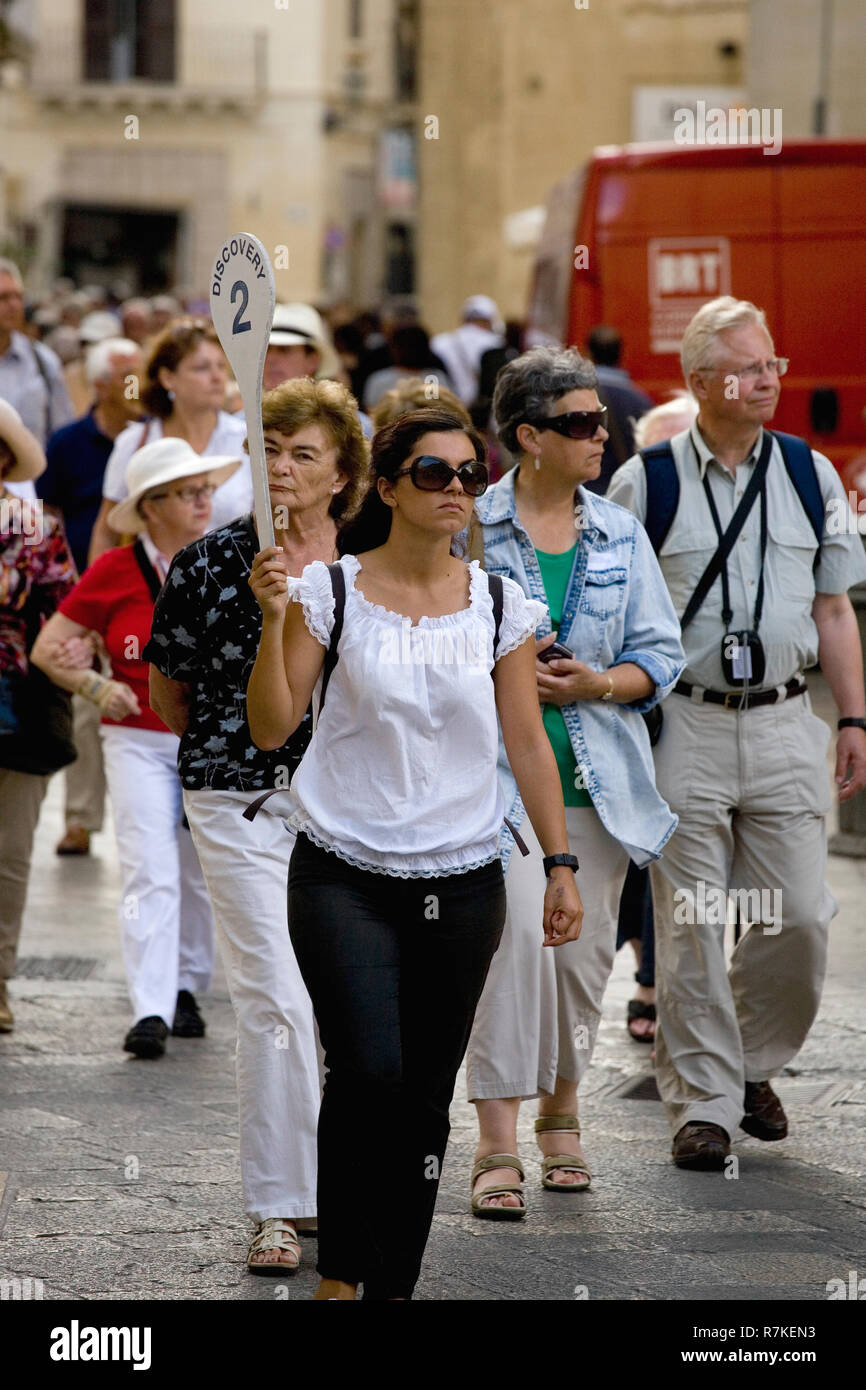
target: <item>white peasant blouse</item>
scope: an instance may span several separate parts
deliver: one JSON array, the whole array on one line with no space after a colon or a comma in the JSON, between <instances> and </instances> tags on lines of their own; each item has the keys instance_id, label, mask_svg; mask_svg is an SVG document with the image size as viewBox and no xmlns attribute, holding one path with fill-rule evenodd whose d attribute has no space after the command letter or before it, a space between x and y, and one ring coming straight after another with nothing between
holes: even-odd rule
<instances>
[{"instance_id":1,"label":"white peasant blouse","mask_svg":"<svg viewBox=\"0 0 866 1390\"><path fill-rule=\"evenodd\" d=\"M506 806L497 776L498 726L491 670L496 661L532 636L547 611L542 603L527 598L517 583L503 576L503 611L497 652L493 656L494 616L486 575L476 560L470 563L470 604L465 610L412 623L409 618L368 601L354 586L363 562L350 554L340 559L347 589L339 656L313 736L290 785L288 825L356 867L401 878L433 877L465 872L495 860ZM307 629L328 649L334 620L334 599L327 566L318 560L287 581L290 599L302 605Z\"/></svg>"}]
</instances>

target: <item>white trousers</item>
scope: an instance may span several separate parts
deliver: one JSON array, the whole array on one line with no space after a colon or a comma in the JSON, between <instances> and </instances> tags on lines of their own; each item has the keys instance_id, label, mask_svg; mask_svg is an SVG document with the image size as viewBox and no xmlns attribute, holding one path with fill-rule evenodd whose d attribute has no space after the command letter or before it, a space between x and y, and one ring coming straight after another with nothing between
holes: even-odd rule
<instances>
[{"instance_id":1,"label":"white trousers","mask_svg":"<svg viewBox=\"0 0 866 1390\"><path fill-rule=\"evenodd\" d=\"M321 1088L319 1053L312 1007L290 942L287 920L287 869L295 841L274 807L280 796L263 806L252 823L241 815L256 793L186 789L184 803L213 904L219 942L237 1022L237 1080L239 1101L241 1163L245 1210L256 1223L272 1216L301 1218L316 1216L316 1137Z\"/></svg>"},{"instance_id":2,"label":"white trousers","mask_svg":"<svg viewBox=\"0 0 866 1390\"><path fill-rule=\"evenodd\" d=\"M176 765L179 740L172 733L101 725L101 737L123 881L123 898L119 912L125 966L135 1020L157 1015L172 1027L179 988L202 993L210 988L213 966L213 917L198 858L189 832L182 824L182 793Z\"/></svg>"},{"instance_id":3,"label":"white trousers","mask_svg":"<svg viewBox=\"0 0 866 1390\"><path fill-rule=\"evenodd\" d=\"M557 947L542 947L543 900L546 885L542 851L527 817L519 830L531 853L525 858L516 847L511 854L505 879L507 902L505 927L477 1009L467 1055L467 1094L469 1099L527 1098L554 1091L557 1077L578 1082L588 1067L597 1036L603 995L614 961L619 901L628 865L627 852L606 830L592 807L565 807L569 849L580 861L577 883L585 911L580 939Z\"/></svg>"}]
</instances>

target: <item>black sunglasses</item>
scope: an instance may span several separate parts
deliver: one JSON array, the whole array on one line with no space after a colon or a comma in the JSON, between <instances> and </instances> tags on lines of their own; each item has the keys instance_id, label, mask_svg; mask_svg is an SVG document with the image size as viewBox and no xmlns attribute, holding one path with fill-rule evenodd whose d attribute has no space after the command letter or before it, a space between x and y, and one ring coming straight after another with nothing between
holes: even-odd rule
<instances>
[{"instance_id":1,"label":"black sunglasses","mask_svg":"<svg viewBox=\"0 0 866 1390\"><path fill-rule=\"evenodd\" d=\"M435 492L445 490L450 484L453 478L458 478L464 491L468 496L475 497L481 496L487 489L489 482L488 466L476 459L465 462L455 469L443 459L433 456L421 456L413 460L409 468L401 470L394 475L395 479L406 475L410 476L413 484L420 490Z\"/></svg>"},{"instance_id":2,"label":"black sunglasses","mask_svg":"<svg viewBox=\"0 0 866 1390\"><path fill-rule=\"evenodd\" d=\"M608 408L604 406L595 411L572 411L556 416L550 416L527 420L528 423L539 429L550 429L566 437L576 440L587 440L592 438L600 426L604 427Z\"/></svg>"}]
</instances>

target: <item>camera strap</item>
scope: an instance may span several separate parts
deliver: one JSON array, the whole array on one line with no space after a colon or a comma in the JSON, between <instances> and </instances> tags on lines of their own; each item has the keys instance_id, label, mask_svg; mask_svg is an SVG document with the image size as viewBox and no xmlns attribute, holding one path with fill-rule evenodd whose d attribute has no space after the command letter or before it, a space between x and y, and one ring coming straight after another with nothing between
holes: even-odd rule
<instances>
[{"instance_id":1,"label":"camera strap","mask_svg":"<svg viewBox=\"0 0 866 1390\"><path fill-rule=\"evenodd\" d=\"M765 430L761 453L750 482L724 533L710 486L708 472L704 472L703 485L719 540L718 548L700 578L681 619L681 628L683 632L699 610L716 578L721 574L723 597L723 620L727 628L732 620L727 570L727 559L759 494L761 498L761 567L755 609L754 626L757 631L762 610L764 590L764 561L767 543L766 493L765 485L773 441L772 434Z\"/></svg>"}]
</instances>

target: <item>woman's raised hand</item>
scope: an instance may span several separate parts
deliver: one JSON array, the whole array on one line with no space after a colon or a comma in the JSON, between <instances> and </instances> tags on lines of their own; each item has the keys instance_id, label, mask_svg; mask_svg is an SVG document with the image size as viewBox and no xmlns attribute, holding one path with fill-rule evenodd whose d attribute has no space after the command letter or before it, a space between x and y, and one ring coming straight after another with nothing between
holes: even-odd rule
<instances>
[{"instance_id":1,"label":"woman's raised hand","mask_svg":"<svg viewBox=\"0 0 866 1390\"><path fill-rule=\"evenodd\" d=\"M544 946L557 946L578 939L582 927L583 907L573 872L570 868L556 866L551 869L545 893L543 914Z\"/></svg>"},{"instance_id":2,"label":"woman's raised hand","mask_svg":"<svg viewBox=\"0 0 866 1390\"><path fill-rule=\"evenodd\" d=\"M285 553L281 548L274 546L265 549L256 554L248 581L266 620L280 621L284 615L288 596L286 582L288 571L288 562Z\"/></svg>"}]
</instances>

